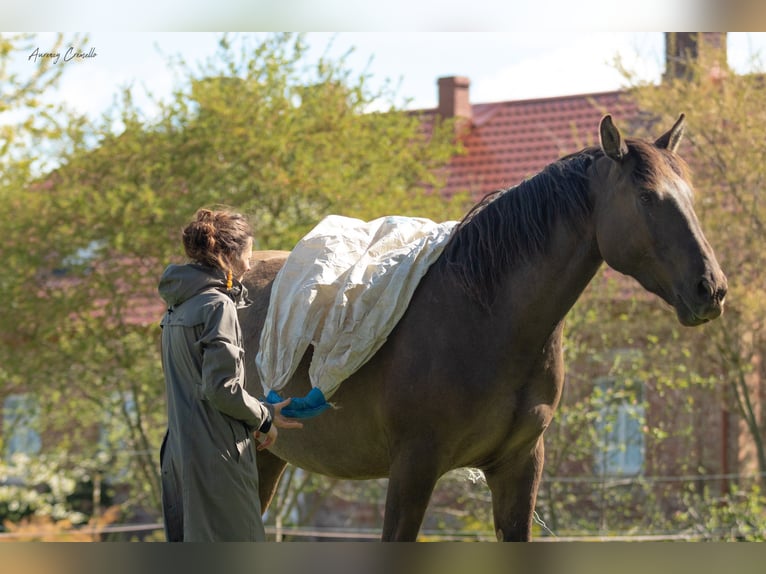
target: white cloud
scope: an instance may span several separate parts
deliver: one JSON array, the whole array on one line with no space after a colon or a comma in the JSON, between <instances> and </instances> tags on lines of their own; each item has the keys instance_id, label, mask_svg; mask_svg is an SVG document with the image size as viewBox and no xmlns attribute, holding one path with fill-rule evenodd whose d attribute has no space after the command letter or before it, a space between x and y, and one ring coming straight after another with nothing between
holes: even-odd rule
<instances>
[{"instance_id":1,"label":"white cloud","mask_svg":"<svg viewBox=\"0 0 766 574\"><path fill-rule=\"evenodd\" d=\"M515 63L474 79L472 83L472 100L476 102L487 102L520 99L527 99L614 90L624 86L625 81L613 62L618 52L628 68L636 71L641 78L654 79L659 77L659 61L654 54L642 55L629 45L635 35L614 33L595 33L588 35L579 34L555 44Z\"/></svg>"}]
</instances>

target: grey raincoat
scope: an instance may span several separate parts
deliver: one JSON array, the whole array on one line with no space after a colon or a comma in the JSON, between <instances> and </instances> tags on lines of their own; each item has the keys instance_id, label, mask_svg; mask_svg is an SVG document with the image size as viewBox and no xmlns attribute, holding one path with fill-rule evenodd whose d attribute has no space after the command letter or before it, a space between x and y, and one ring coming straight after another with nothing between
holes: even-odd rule
<instances>
[{"instance_id":1,"label":"grey raincoat","mask_svg":"<svg viewBox=\"0 0 766 574\"><path fill-rule=\"evenodd\" d=\"M162 360L167 396L168 430L161 449L162 495L165 530L168 541L249 541L265 539L258 492L254 430L268 431L274 411L245 390L244 357L237 308L245 305L247 291L238 282L227 292L223 271L194 264L168 266L159 282L159 292L169 307L162 320Z\"/></svg>"}]
</instances>

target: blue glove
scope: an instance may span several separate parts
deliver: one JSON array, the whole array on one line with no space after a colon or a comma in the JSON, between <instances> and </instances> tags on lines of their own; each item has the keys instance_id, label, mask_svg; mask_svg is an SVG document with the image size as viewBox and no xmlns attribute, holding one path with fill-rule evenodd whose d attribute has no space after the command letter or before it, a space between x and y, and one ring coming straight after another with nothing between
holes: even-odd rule
<instances>
[{"instance_id":1,"label":"blue glove","mask_svg":"<svg viewBox=\"0 0 766 574\"><path fill-rule=\"evenodd\" d=\"M292 398L291 403L280 411L283 416L290 418L310 418L319 414L331 406L326 400L322 392L319 388L315 387L304 397L300 398ZM266 397L266 401L271 404L279 403L285 401L276 391L272 390Z\"/></svg>"}]
</instances>

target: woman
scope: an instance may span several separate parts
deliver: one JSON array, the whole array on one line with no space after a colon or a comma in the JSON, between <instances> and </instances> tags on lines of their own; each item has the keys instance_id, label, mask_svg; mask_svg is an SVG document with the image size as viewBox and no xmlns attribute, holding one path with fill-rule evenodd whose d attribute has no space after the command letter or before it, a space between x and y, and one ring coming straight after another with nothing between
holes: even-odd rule
<instances>
[{"instance_id":1,"label":"woman","mask_svg":"<svg viewBox=\"0 0 766 574\"><path fill-rule=\"evenodd\" d=\"M167 393L168 428L161 451L163 516L167 541L248 541L265 540L259 497L254 438L261 440L258 450L270 447L277 439L277 427L297 428L303 425L280 415L282 408L289 404L289 400L273 405L262 403L245 389L244 354L237 310L246 304L246 290L240 281L249 268L252 251L252 232L245 218L237 213L201 209L183 232L183 245L191 263L184 265L171 265L163 272L158 291L167 304L167 311L162 321L162 361Z\"/></svg>"}]
</instances>

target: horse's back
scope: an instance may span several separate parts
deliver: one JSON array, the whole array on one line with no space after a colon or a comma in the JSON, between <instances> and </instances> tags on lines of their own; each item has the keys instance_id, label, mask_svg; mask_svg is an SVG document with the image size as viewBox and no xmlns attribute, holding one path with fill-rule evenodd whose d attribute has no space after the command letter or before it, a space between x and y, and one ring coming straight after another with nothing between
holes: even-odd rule
<instances>
[{"instance_id":1,"label":"horse's back","mask_svg":"<svg viewBox=\"0 0 766 574\"><path fill-rule=\"evenodd\" d=\"M271 286L275 278L279 271L284 265L289 255L289 251L266 250L264 251L254 251L251 258L251 269L246 275L243 281L248 290L248 295L256 309L266 309L270 298Z\"/></svg>"},{"instance_id":2,"label":"horse's back","mask_svg":"<svg viewBox=\"0 0 766 574\"><path fill-rule=\"evenodd\" d=\"M251 258L251 269L246 275L243 282L248 291L248 298L252 301L249 306L240 311L240 321L242 325L244 344L248 360L248 366L254 366L254 358L259 348L260 336L268 309L273 281L287 259L289 251L266 250L262 251L254 251ZM254 394L260 394L261 388L254 368L246 369L251 390Z\"/></svg>"},{"instance_id":3,"label":"horse's back","mask_svg":"<svg viewBox=\"0 0 766 574\"><path fill-rule=\"evenodd\" d=\"M251 270L247 277L252 281L254 281L254 285L258 285L271 282L284 264L290 252L281 250L264 250L262 251L253 251L251 259Z\"/></svg>"}]
</instances>

